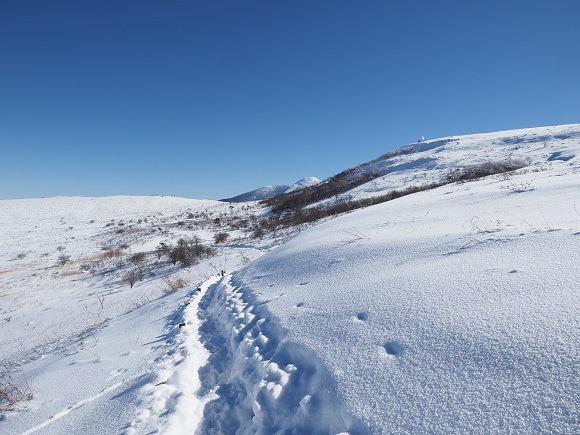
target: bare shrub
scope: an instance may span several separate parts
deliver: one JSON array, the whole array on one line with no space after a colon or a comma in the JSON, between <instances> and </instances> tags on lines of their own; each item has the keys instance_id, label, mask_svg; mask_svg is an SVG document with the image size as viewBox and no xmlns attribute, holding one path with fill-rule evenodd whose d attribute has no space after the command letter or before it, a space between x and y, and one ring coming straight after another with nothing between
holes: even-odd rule
<instances>
[{"instance_id":1,"label":"bare shrub","mask_svg":"<svg viewBox=\"0 0 580 435\"><path fill-rule=\"evenodd\" d=\"M129 257L129 261L138 267L142 267L145 262L147 255L145 252L141 252L133 254Z\"/></svg>"},{"instance_id":2,"label":"bare shrub","mask_svg":"<svg viewBox=\"0 0 580 435\"><path fill-rule=\"evenodd\" d=\"M208 258L215 254L216 250L214 248L200 244L197 239L186 239L182 238L178 240L177 245L169 250L169 258L173 265L180 263L183 267L187 267L204 258Z\"/></svg>"},{"instance_id":3,"label":"bare shrub","mask_svg":"<svg viewBox=\"0 0 580 435\"><path fill-rule=\"evenodd\" d=\"M88 272L92 270L93 269L93 265L90 263L83 263L79 266L79 270L82 272Z\"/></svg>"},{"instance_id":4,"label":"bare shrub","mask_svg":"<svg viewBox=\"0 0 580 435\"><path fill-rule=\"evenodd\" d=\"M60 266L64 266L65 265L71 261L71 256L65 254L61 254L58 258L57 260L57 264Z\"/></svg>"},{"instance_id":5,"label":"bare shrub","mask_svg":"<svg viewBox=\"0 0 580 435\"><path fill-rule=\"evenodd\" d=\"M124 275L123 282L130 284L130 288L132 288L136 282L142 278L142 274L140 270L136 268L134 268L130 270Z\"/></svg>"},{"instance_id":6,"label":"bare shrub","mask_svg":"<svg viewBox=\"0 0 580 435\"><path fill-rule=\"evenodd\" d=\"M472 165L453 171L447 176L446 181L451 182L464 182L481 178L491 175L506 173L512 173L518 169L525 167L528 163L523 160L509 160L496 162L492 161L483 163L478 165Z\"/></svg>"},{"instance_id":7,"label":"bare shrub","mask_svg":"<svg viewBox=\"0 0 580 435\"><path fill-rule=\"evenodd\" d=\"M499 186L500 189L509 190L516 193L520 193L522 192L534 190L532 186L532 181L528 181L520 183L516 183L512 181L506 185L503 185Z\"/></svg>"},{"instance_id":8,"label":"bare shrub","mask_svg":"<svg viewBox=\"0 0 580 435\"><path fill-rule=\"evenodd\" d=\"M171 250L171 246L165 243L166 242L161 242L155 249L155 253L159 261L163 255L168 255Z\"/></svg>"},{"instance_id":9,"label":"bare shrub","mask_svg":"<svg viewBox=\"0 0 580 435\"><path fill-rule=\"evenodd\" d=\"M126 260L122 252L121 253L120 255L116 257L115 262L116 267L120 269L124 267L126 264Z\"/></svg>"},{"instance_id":10,"label":"bare shrub","mask_svg":"<svg viewBox=\"0 0 580 435\"><path fill-rule=\"evenodd\" d=\"M266 234L265 230L263 228L259 227L253 231L252 237L258 239L262 239Z\"/></svg>"},{"instance_id":11,"label":"bare shrub","mask_svg":"<svg viewBox=\"0 0 580 435\"><path fill-rule=\"evenodd\" d=\"M214 235L214 241L216 244L221 243L225 243L229 238L230 237L228 233L224 232L219 232Z\"/></svg>"},{"instance_id":12,"label":"bare shrub","mask_svg":"<svg viewBox=\"0 0 580 435\"><path fill-rule=\"evenodd\" d=\"M185 251L182 247L176 246L178 247L171 247L168 253L168 257L170 261L173 265L175 265L180 261L181 261L187 257Z\"/></svg>"},{"instance_id":13,"label":"bare shrub","mask_svg":"<svg viewBox=\"0 0 580 435\"><path fill-rule=\"evenodd\" d=\"M28 400L32 398L32 393L28 385L21 386L17 386L10 376L7 378L0 378L0 413L4 413L14 409L19 403Z\"/></svg>"}]
</instances>

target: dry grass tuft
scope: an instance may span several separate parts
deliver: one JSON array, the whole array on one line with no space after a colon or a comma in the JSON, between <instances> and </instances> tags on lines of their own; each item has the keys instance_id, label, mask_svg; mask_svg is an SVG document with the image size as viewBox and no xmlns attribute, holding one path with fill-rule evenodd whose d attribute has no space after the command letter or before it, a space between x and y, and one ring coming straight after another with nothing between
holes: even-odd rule
<instances>
[{"instance_id":1,"label":"dry grass tuft","mask_svg":"<svg viewBox=\"0 0 580 435\"><path fill-rule=\"evenodd\" d=\"M64 277L67 276L72 276L77 275L82 273L75 269L68 269L62 272L61 272L60 276Z\"/></svg>"},{"instance_id":2,"label":"dry grass tuft","mask_svg":"<svg viewBox=\"0 0 580 435\"><path fill-rule=\"evenodd\" d=\"M163 279L163 280L166 285L166 286L163 290L164 293L169 293L184 287L190 284L190 280L183 278L178 278L172 279L168 277L167 277Z\"/></svg>"},{"instance_id":3,"label":"dry grass tuft","mask_svg":"<svg viewBox=\"0 0 580 435\"><path fill-rule=\"evenodd\" d=\"M83 261L88 261L103 260L120 257L124 255L125 253L124 251L114 249L116 250L107 250L96 254L81 258L80 260Z\"/></svg>"},{"instance_id":4,"label":"dry grass tuft","mask_svg":"<svg viewBox=\"0 0 580 435\"><path fill-rule=\"evenodd\" d=\"M26 384L22 387L18 387L14 382L11 377L6 378L0 378L0 413L4 413L12 410L20 403L24 401L32 399L32 393L28 385Z\"/></svg>"}]
</instances>

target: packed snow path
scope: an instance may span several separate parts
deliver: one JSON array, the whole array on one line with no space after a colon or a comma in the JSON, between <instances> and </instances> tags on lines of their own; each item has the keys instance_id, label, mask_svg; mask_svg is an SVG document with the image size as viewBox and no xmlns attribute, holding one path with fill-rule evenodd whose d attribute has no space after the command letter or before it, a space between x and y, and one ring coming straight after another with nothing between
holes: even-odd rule
<instances>
[{"instance_id":1,"label":"packed snow path","mask_svg":"<svg viewBox=\"0 0 580 435\"><path fill-rule=\"evenodd\" d=\"M341 401L336 395L336 385L321 362L312 351L301 345L285 339L286 333L253 293L229 277L211 288L200 304L201 340L211 353L208 363L199 373L203 388L201 395L214 390L218 397L206 405L200 433L207 434L253 434L292 433L325 434L345 432L356 433L362 432L361 426L345 411Z\"/></svg>"}]
</instances>

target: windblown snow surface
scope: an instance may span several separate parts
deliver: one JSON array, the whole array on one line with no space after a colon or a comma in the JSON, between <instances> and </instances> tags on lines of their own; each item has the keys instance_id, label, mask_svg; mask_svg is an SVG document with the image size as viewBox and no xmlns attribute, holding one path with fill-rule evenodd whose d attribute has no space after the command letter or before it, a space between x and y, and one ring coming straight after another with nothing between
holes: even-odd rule
<instances>
[{"instance_id":1,"label":"windblown snow surface","mask_svg":"<svg viewBox=\"0 0 580 435\"><path fill-rule=\"evenodd\" d=\"M364 209L306 228L278 246L237 242L219 252L230 256L227 276L210 276L208 262L174 273L195 276L190 286L149 300L128 310L120 307L83 335L65 334L59 348L32 325L38 322L55 325L50 309L65 317L82 318L71 310L91 312L96 319L103 310L90 292L110 290L103 278L96 283L82 279L74 290L58 289L45 277L39 287L23 264L32 258L14 260L15 248L3 256L0 326L0 346L11 349L12 360L34 346L36 356L25 359L11 371L16 378L27 379L34 397L0 419L0 433L92 433L243 434L300 433L308 434L455 433L578 433L580 429L580 295L578 290L580 235L580 124L496 133L483 137L478 150L477 136L459 137L429 150L442 160L457 159L467 164L504 159L510 152L529 159L530 165L517 173L439 187ZM355 198L392 188L387 176L356 189ZM1 215L20 216L15 200L0 202ZM427 179L435 175L423 167L414 177ZM37 245L35 230L19 235ZM16 240L3 221L2 228L12 245ZM31 287L17 297L16 283ZM127 288L125 304L137 298ZM18 347L8 334L17 334ZM404 177L414 176L408 165ZM215 204L197 204L201 207L221 207Z\"/></svg>"}]
</instances>

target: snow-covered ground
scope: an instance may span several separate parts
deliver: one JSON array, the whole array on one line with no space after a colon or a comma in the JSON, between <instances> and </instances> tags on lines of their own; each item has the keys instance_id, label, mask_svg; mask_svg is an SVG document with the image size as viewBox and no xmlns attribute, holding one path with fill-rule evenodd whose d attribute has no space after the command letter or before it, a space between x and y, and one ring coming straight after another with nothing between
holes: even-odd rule
<instances>
[{"instance_id":1,"label":"snow-covered ground","mask_svg":"<svg viewBox=\"0 0 580 435\"><path fill-rule=\"evenodd\" d=\"M149 256L144 280L131 288L122 281L116 258L101 258L102 254L122 243L128 253L153 250L160 242L193 233L208 244L219 227L212 226L215 217L250 212L245 205L169 198L58 198L0 201L0 371L33 395L0 418L0 433L252 434L289 433L578 433L580 429L580 294L578 290L580 238L580 124L449 138L412 145L414 152L400 155L399 171L391 160L390 174L349 192L356 198L415 182L436 180L458 166L510 158L529 159L530 165L520 172L459 184L450 184L357 211L313 226L265 253L271 242L245 239L242 231L233 231L230 246L218 245L217 255L185 269ZM432 167L411 164L411 160L424 162L432 151L439 163ZM182 277L190 282L182 288L167 292L167 284ZM98 262L99 271L81 270L83 264ZM71 264L57 265L60 255L71 255ZM226 268L226 277L215 274Z\"/></svg>"},{"instance_id":2,"label":"snow-covered ground","mask_svg":"<svg viewBox=\"0 0 580 435\"><path fill-rule=\"evenodd\" d=\"M203 243L211 243L216 229L211 227L216 217L242 211L224 203L168 197L108 197L104 198L52 198L0 201L0 380L12 379L15 385L32 395L32 400L20 404L18 411L0 415L0 433L112 433L131 427L132 420L143 422L143 413L135 407L148 395L139 393L148 378L155 380L168 359L175 362L178 345L175 336L184 318L184 302L196 296L198 287L222 270L234 268L262 254L261 250L242 243L237 243L235 252L225 253L222 245L214 257L187 268L176 266L150 253L159 243L197 235ZM131 288L124 278L126 271L131 269L130 256L138 252L150 252L143 267L143 278ZM180 279L189 284L173 292L168 289ZM65 265L58 264L61 256L71 257Z\"/></svg>"},{"instance_id":3,"label":"snow-covered ground","mask_svg":"<svg viewBox=\"0 0 580 435\"><path fill-rule=\"evenodd\" d=\"M228 340L233 364L252 368L228 372L223 384L241 384L250 397L246 402L233 402L224 394L228 414L239 415L237 408L244 408L250 434L268 425L263 434L295 426L286 414L296 417L307 433L353 432L392 433L577 433L579 428L580 390L580 293L578 289L580 242L580 176L569 170L534 174L533 188L522 192L501 189L507 182L493 179L442 188L417 194L338 218L303 233L214 288L212 306L228 309ZM512 178L515 183L528 182L530 174Z\"/></svg>"}]
</instances>

